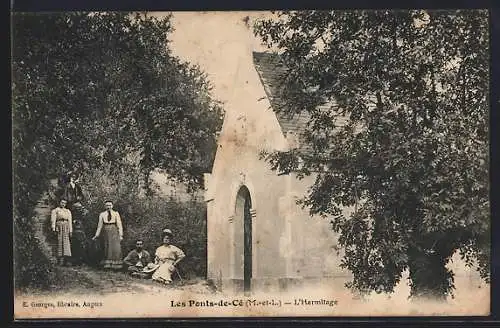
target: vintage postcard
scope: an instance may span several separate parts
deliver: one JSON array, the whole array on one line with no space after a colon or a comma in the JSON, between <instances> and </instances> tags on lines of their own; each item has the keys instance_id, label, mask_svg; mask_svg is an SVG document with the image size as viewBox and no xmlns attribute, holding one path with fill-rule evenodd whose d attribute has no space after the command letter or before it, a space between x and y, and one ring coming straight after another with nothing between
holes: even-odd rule
<instances>
[{"instance_id":1,"label":"vintage postcard","mask_svg":"<svg viewBox=\"0 0 500 328\"><path fill-rule=\"evenodd\" d=\"M198 317L487 316L490 312L489 94L489 41L488 10L351 10L271 12L77 12L38 13L14 12L12 16L12 66L15 319L63 318L161 318Z\"/></svg>"}]
</instances>

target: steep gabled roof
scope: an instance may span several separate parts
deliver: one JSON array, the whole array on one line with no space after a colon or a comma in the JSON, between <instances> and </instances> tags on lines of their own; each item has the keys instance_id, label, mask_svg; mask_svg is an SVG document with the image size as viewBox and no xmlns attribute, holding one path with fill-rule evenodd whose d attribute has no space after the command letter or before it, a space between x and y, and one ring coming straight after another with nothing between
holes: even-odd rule
<instances>
[{"instance_id":1,"label":"steep gabled roof","mask_svg":"<svg viewBox=\"0 0 500 328\"><path fill-rule=\"evenodd\" d=\"M253 59L256 70L264 87L267 96L273 109L276 114L279 124L286 138L289 133L293 133L298 138L299 144L299 148L302 153L309 153L313 150L311 146L303 142L303 135L311 118L310 114L304 111L292 115L284 113L288 111L281 110L285 103L281 97L280 82L281 77L287 72L287 69L280 59L279 54L260 52L253 52ZM334 124L338 127L345 125L349 120L347 115L342 116L336 116ZM331 106L336 106L335 101L331 101L321 105L317 109L323 108L328 111Z\"/></svg>"},{"instance_id":2,"label":"steep gabled roof","mask_svg":"<svg viewBox=\"0 0 500 328\"><path fill-rule=\"evenodd\" d=\"M257 52L253 52L253 61L257 72L264 87L267 96L270 102L272 108L275 112L279 123L284 135L286 136L290 133L300 136L305 130L310 117L307 112L302 112L294 115L286 114L280 110L284 104L283 100L280 98L279 81L282 76L286 73L286 67L280 62L279 55L270 53Z\"/></svg>"}]
</instances>

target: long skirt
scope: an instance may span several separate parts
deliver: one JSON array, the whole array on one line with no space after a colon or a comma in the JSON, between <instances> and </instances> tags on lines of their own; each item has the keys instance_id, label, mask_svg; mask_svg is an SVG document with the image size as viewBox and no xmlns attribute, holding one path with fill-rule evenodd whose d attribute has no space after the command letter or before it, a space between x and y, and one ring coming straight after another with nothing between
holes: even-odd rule
<instances>
[{"instance_id":1,"label":"long skirt","mask_svg":"<svg viewBox=\"0 0 500 328\"><path fill-rule=\"evenodd\" d=\"M172 273L174 269L173 264L172 266L173 260L165 260L165 262L160 265L157 270L153 273L152 278L154 280L167 283L171 283L172 281Z\"/></svg>"},{"instance_id":2,"label":"long skirt","mask_svg":"<svg viewBox=\"0 0 500 328\"><path fill-rule=\"evenodd\" d=\"M62 257L64 256L69 257L72 255L71 250L70 236L69 223L68 221L64 221L56 221L57 244L57 257Z\"/></svg>"},{"instance_id":3,"label":"long skirt","mask_svg":"<svg viewBox=\"0 0 500 328\"><path fill-rule=\"evenodd\" d=\"M101 262L102 268L117 269L122 269L123 267L120 239L118 228L115 224L104 224L102 231L103 239L104 253L104 257Z\"/></svg>"}]
</instances>

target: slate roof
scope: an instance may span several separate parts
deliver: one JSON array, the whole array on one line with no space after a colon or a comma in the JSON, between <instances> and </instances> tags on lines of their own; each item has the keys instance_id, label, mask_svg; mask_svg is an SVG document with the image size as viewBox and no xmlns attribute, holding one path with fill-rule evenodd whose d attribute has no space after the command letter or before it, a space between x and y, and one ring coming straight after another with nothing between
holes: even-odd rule
<instances>
[{"instance_id":1,"label":"slate roof","mask_svg":"<svg viewBox=\"0 0 500 328\"><path fill-rule=\"evenodd\" d=\"M253 59L254 65L262 83L272 108L276 114L279 123L285 137L290 133L294 134L298 137L299 145L299 149L303 154L312 153L312 147L304 142L302 134L305 130L310 119L310 114L304 111L293 115L283 113L280 109L285 105L281 98L280 79L286 73L287 69L280 59L279 55L274 53L260 52L253 52ZM340 116L335 119L335 124L339 127L347 123L349 116ZM319 108L323 107L327 110L334 102L328 104L319 105Z\"/></svg>"},{"instance_id":2,"label":"slate roof","mask_svg":"<svg viewBox=\"0 0 500 328\"><path fill-rule=\"evenodd\" d=\"M275 112L281 128L285 137L289 133L293 133L299 136L304 132L310 117L307 112L303 112L293 115L285 114L279 110L284 104L280 97L279 79L286 73L286 68L280 61L279 55L270 53L258 52L253 52L253 61L272 108Z\"/></svg>"}]
</instances>

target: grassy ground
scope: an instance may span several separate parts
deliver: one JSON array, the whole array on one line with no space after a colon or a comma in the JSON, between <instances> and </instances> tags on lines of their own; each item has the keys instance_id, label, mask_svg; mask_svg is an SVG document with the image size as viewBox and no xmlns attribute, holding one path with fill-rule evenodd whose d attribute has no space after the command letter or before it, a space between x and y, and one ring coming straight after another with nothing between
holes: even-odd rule
<instances>
[{"instance_id":1,"label":"grassy ground","mask_svg":"<svg viewBox=\"0 0 500 328\"><path fill-rule=\"evenodd\" d=\"M49 295L54 295L70 293L75 294L86 294L101 295L125 293L149 293L152 291L159 292L173 290L185 291L197 294L209 294L214 293L214 289L206 283L206 281L201 278L186 280L175 279L172 285L166 286L148 279L143 279L132 277L124 272L105 271L86 266L80 266L78 267L57 267L56 271L57 283L46 290L25 289L19 292L23 294Z\"/></svg>"}]
</instances>

